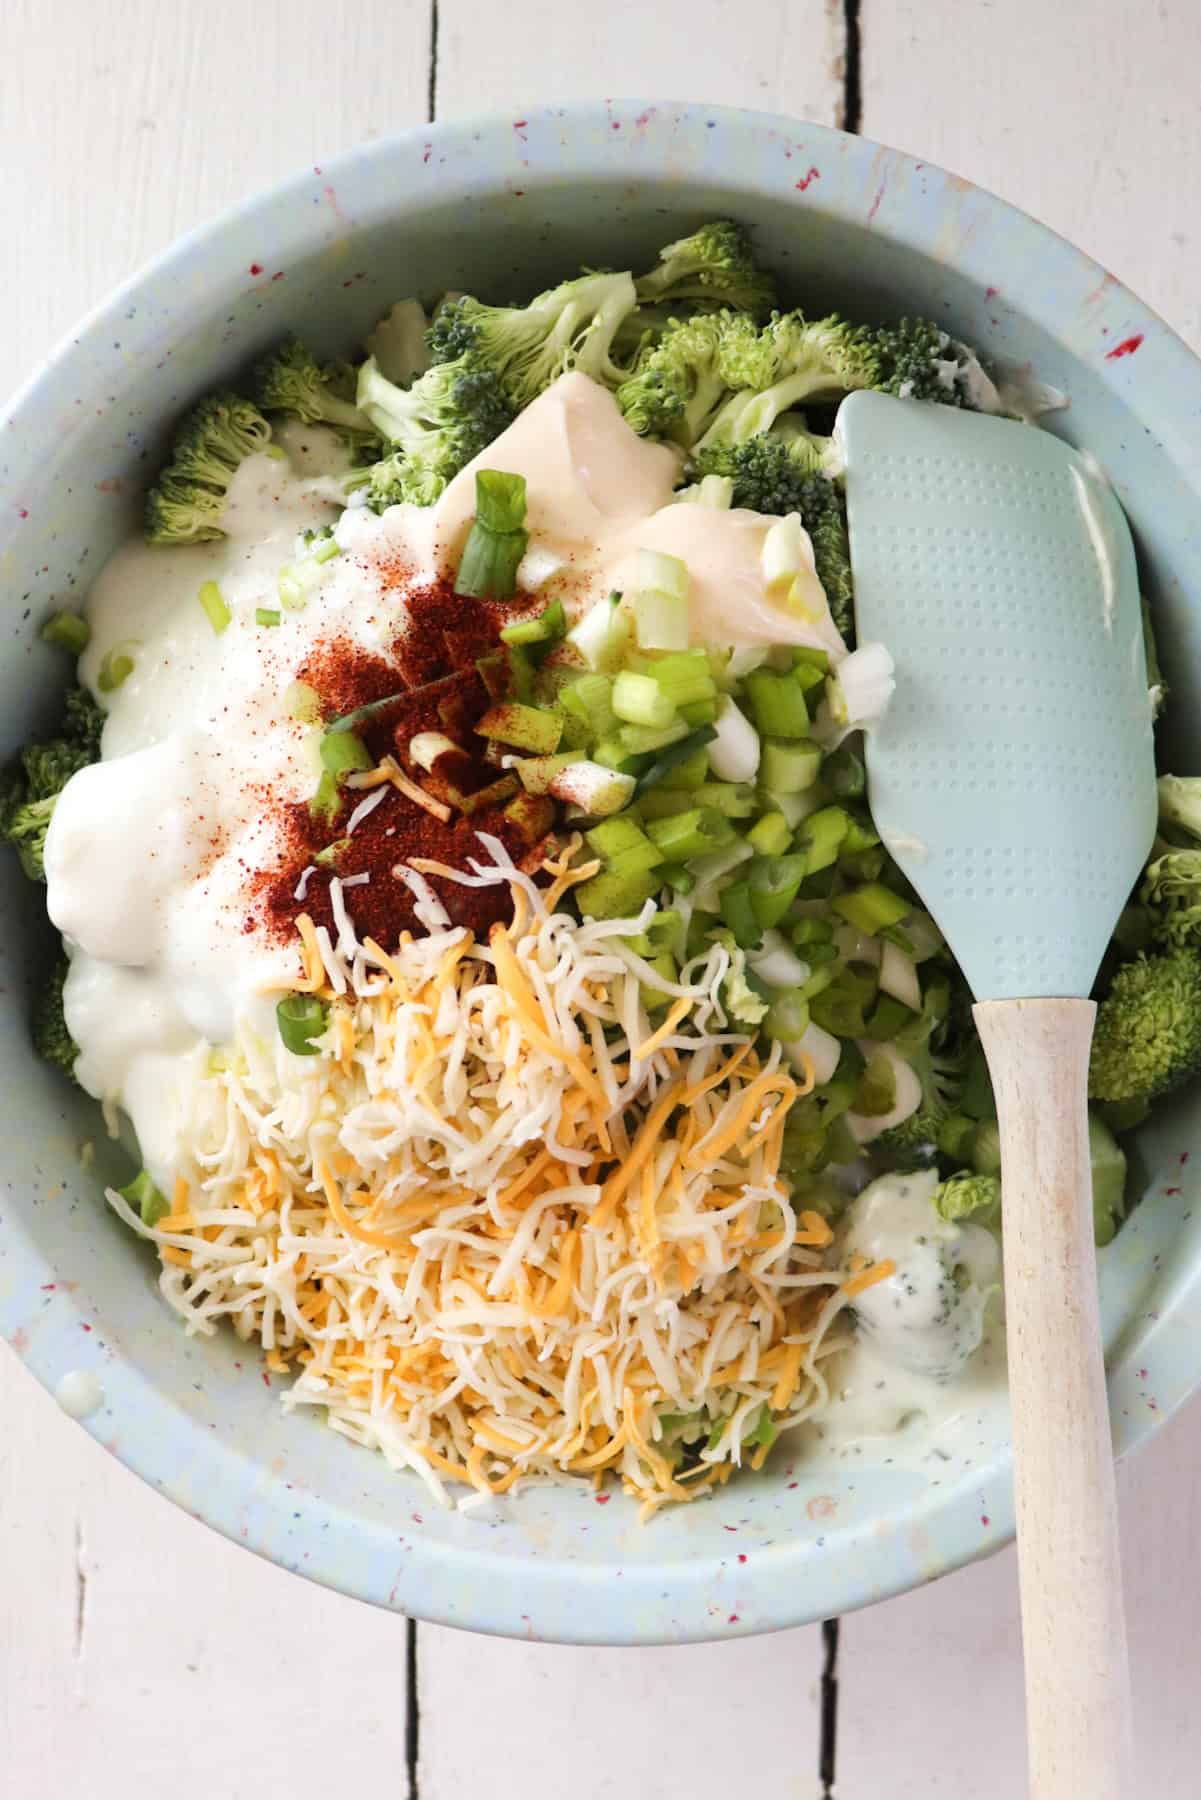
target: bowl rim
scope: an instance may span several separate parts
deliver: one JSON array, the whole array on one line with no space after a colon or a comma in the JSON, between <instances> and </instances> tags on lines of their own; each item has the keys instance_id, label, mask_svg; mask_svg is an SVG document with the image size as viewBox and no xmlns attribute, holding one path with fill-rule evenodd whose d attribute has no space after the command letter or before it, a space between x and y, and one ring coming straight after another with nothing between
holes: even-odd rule
<instances>
[{"instance_id":1,"label":"bowl rim","mask_svg":"<svg viewBox=\"0 0 1201 1800\"><path fill-rule=\"evenodd\" d=\"M159 1388L91 1335L81 1350L79 1331L98 1323L55 1280L55 1271L10 1216L0 1300L0 1332L51 1394L69 1371L92 1371L104 1384L107 1416L79 1422L148 1485L173 1495L162 1467L161 1444L187 1431L191 1472L206 1470L203 1502L172 1496L198 1519L266 1558L340 1592L431 1621L494 1634L576 1643L640 1644L699 1641L787 1628L885 1598L1002 1548L1013 1536L1013 1503L1007 1450L979 1470L989 1496L984 1517L978 1495L945 1494L928 1506L924 1523L937 1520L937 1564L897 1556L895 1542L869 1520L827 1534L824 1554L802 1537L758 1552L739 1570L736 1612L713 1595L729 1560L708 1549L669 1565L627 1564L622 1612L586 1600L610 1581L611 1569L562 1560L525 1562L518 1583L486 1549L410 1537L399 1560L393 1534L387 1555L346 1559L338 1552L345 1514L313 1492L283 1554L273 1522L279 1507L298 1504L282 1480L183 1417ZM904 189L919 179L925 200L973 204L1010 222L1032 264L1041 256L1069 269L1080 297L1097 296L1088 322L1095 337L1102 316L1145 347L1138 361L1143 382L1153 370L1157 395L1156 426L1179 468L1201 494L1201 440L1194 430L1201 363L1168 326L1103 268L1041 222L984 189L931 164L856 135L766 112L694 102L617 100L527 110L530 130L558 128L562 161L575 181L615 178L635 132L653 155L634 172L652 185L666 181L666 153L684 140L700 149L713 129L746 142L758 134L776 134L823 157L839 157L861 178L868 227L916 254L936 255L942 205L905 206ZM1201 1383L1201 1265L1175 1282L1166 1300L1127 1330L1110 1369L1110 1397L1119 1452L1141 1445ZM86 314L15 393L0 417L0 433L21 431L80 353L109 341L129 302L186 262L212 253L249 218L310 191L312 168L257 192L174 241ZM511 111L409 129L339 153L317 166L322 180L370 191L382 170L403 178L409 161L435 148L456 160L510 143L515 124ZM1020 274L1006 298L1077 358L1086 352L1063 334L1065 306L1021 289ZM1102 346L1100 373L1119 392L1130 382L1129 360ZM988 274L970 232L954 268L985 286ZM666 1578L672 1586L670 1630L655 1609L638 1605L640 1587L648 1601ZM25 1332L33 1293L43 1302L36 1331ZM528 175L532 187L555 165L549 157ZM748 186L775 195L775 187L757 173ZM821 189L796 201L822 206ZM472 1595L468 1608L450 1598L452 1591ZM594 1618L621 1620L598 1632ZM889 188L901 189L894 217ZM795 185L786 170L779 195Z\"/></svg>"}]
</instances>

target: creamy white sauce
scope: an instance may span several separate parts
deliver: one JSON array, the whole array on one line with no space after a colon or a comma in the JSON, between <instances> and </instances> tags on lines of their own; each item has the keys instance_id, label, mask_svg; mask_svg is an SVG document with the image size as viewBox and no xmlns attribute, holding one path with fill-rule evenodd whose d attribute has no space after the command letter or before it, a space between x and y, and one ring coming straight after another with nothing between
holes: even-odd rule
<instances>
[{"instance_id":1,"label":"creamy white sauce","mask_svg":"<svg viewBox=\"0 0 1201 1800\"><path fill-rule=\"evenodd\" d=\"M895 1098L893 1107L883 1115L862 1115L850 1112L846 1115L848 1127L858 1143L865 1145L912 1116L921 1107L922 1093L920 1080L910 1064L889 1043L860 1040L857 1046L867 1062L880 1056L890 1064L895 1084Z\"/></svg>"},{"instance_id":2,"label":"creamy white sauce","mask_svg":"<svg viewBox=\"0 0 1201 1800\"><path fill-rule=\"evenodd\" d=\"M279 434L287 456L255 455L241 465L229 490L221 542L170 549L130 540L107 563L87 600L92 640L80 663L80 678L95 691L105 654L122 646L134 670L105 703L103 760L75 777L60 796L46 843L48 910L73 955L64 999L67 1025L81 1051L76 1073L88 1092L129 1114L153 1179L169 1190L196 1062L242 1028L273 1041L276 991L300 974L296 947L272 941L253 916L248 879L278 863L273 808L310 797L318 779L317 728L290 718L285 695L316 645L337 640L385 657L404 624L404 588L454 571L473 515L475 465L523 474L528 482L529 570L575 614L615 587L629 589L639 547L667 550L690 565L693 636L719 647L794 642L846 654L810 565L801 571L803 613L774 606L765 594L759 558L771 521L750 513L674 504L679 456L634 435L605 389L570 373L545 393L429 509L397 505L379 517L361 505L342 512L345 457L330 432L292 427ZM284 611L277 627L256 624L256 609L280 610L279 570L296 559L298 532L335 521L340 549L302 611ZM203 582L216 581L232 620L216 633L197 597Z\"/></svg>"},{"instance_id":3,"label":"creamy white sauce","mask_svg":"<svg viewBox=\"0 0 1201 1800\"><path fill-rule=\"evenodd\" d=\"M55 1399L62 1410L73 1419L82 1420L98 1410L104 1401L104 1390L98 1378L91 1371L71 1370L64 1374L55 1388Z\"/></svg>"},{"instance_id":4,"label":"creamy white sauce","mask_svg":"<svg viewBox=\"0 0 1201 1800\"><path fill-rule=\"evenodd\" d=\"M992 1232L970 1222L956 1223L943 1220L931 1204L939 1176L932 1170L882 1176L863 1190L850 1207L845 1234L847 1255L859 1253L871 1263L895 1261L895 1273L866 1290L854 1303L859 1333L890 1364L943 1383L956 1377L983 1340L985 1310L1000 1281L1000 1251Z\"/></svg>"},{"instance_id":5,"label":"creamy white sauce","mask_svg":"<svg viewBox=\"0 0 1201 1800\"><path fill-rule=\"evenodd\" d=\"M1004 1393L1004 1338L1000 1313L1000 1249L994 1234L969 1222L957 1224L941 1220L931 1203L938 1176L932 1171L882 1176L868 1185L850 1207L844 1232L846 1255L857 1252L872 1262L894 1260L897 1273L866 1290L855 1302L856 1341L826 1369L833 1399L811 1431L823 1448L839 1457L862 1453L876 1439L900 1439L888 1445L889 1460L922 1463L944 1439L954 1442L956 1422L994 1406Z\"/></svg>"}]
</instances>

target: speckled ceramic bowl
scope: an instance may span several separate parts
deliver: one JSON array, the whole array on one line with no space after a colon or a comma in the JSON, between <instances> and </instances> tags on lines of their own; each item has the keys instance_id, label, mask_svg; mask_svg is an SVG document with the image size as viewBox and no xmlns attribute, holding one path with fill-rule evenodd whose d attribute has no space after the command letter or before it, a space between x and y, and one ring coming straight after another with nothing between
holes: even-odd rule
<instances>
[{"instance_id":1,"label":"speckled ceramic bowl","mask_svg":"<svg viewBox=\"0 0 1201 1800\"><path fill-rule=\"evenodd\" d=\"M1201 366L1160 322L1091 261L1024 215L941 171L835 131L749 113L673 105L616 104L425 129L315 168L182 242L90 318L21 395L0 429L4 654L0 662L4 748L18 744L52 707L63 664L35 635L51 603L82 587L135 522L139 492L180 409L292 327L330 351L351 345L397 296L461 285L502 298L558 279L579 263L639 265L670 237L717 213L741 218L795 297L814 307L927 312L995 356L1030 365L1071 397L1052 427L1095 453L1111 474L1137 531L1175 700L1171 728L1186 733L1201 698ZM872 1466L795 1467L779 1456L765 1473L641 1528L624 1498L553 1490L525 1495L488 1520L438 1511L418 1486L305 1417L285 1418L255 1359L230 1337L190 1342L156 1295L154 1263L102 1204L106 1154L96 1109L33 1059L27 1040L26 997L47 949L37 901L4 857L3 1010L0 1027L4 1202L0 1233L0 1328L36 1376L75 1410L94 1401L85 1428L132 1469L197 1517L280 1564L367 1600L451 1624L539 1638L631 1644L756 1633L853 1608L931 1578L1004 1543L1013 1528L1004 1408L973 1420L923 1474ZM1187 1102L1161 1113L1139 1147L1144 1204L1103 1260L1113 1408L1123 1449L1146 1436L1201 1379L1201 1241L1186 1151L1198 1136L1198 1108ZM97 1140L97 1167L85 1173L77 1154L82 1140ZM1179 742L1173 766L1198 766L1196 743Z\"/></svg>"}]
</instances>

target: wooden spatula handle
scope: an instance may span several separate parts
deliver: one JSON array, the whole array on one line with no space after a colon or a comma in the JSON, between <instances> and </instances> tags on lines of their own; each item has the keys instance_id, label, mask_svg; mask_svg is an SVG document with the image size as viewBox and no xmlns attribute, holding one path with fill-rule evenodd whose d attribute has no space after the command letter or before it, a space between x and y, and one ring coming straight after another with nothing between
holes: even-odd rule
<instances>
[{"instance_id":1,"label":"wooden spatula handle","mask_svg":"<svg viewBox=\"0 0 1201 1800\"><path fill-rule=\"evenodd\" d=\"M1004 1176L1004 1271L1032 1800L1130 1800L1133 1794L1130 1702L1112 1448L1099 1327L1087 1121L1087 1073L1095 1006L1080 999L983 1002L974 1009L996 1094Z\"/></svg>"}]
</instances>

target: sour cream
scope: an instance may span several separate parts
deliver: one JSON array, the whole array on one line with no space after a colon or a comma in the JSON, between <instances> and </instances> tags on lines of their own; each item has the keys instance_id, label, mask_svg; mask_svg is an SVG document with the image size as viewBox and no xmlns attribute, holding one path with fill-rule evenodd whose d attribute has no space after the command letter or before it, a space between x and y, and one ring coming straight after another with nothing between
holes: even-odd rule
<instances>
[{"instance_id":1,"label":"sour cream","mask_svg":"<svg viewBox=\"0 0 1201 1800\"><path fill-rule=\"evenodd\" d=\"M475 466L525 475L532 557L546 599L557 594L574 615L616 587L629 590L639 548L670 551L690 567L692 628L695 641L723 648L794 642L846 654L810 564L801 569L799 609L776 607L766 595L759 562L770 519L674 501L678 453L633 434L608 392L577 373L557 382L450 485L436 507L343 508L344 457L330 433L291 427L278 434L284 453L252 455L238 468L226 500L223 541L179 548L150 547L137 537L116 552L95 583L86 608L93 633L79 675L107 708L102 760L70 781L55 808L45 852L49 912L73 956L64 1001L67 1025L81 1051L75 1072L88 1092L128 1113L153 1178L168 1187L194 1066L240 1028L272 1036L274 999L300 972L296 948L274 941L254 914L253 877L279 861L275 817L281 803L305 801L317 785L319 728L291 716L286 696L316 645L339 642L386 657L405 621L405 590L454 572L473 516ZM279 571L295 559L298 533L335 522L339 549L301 612L280 608ZM98 689L104 658L120 648L134 669L114 693ZM218 633L197 598L203 582L216 582L231 619ZM259 609L281 612L278 626L257 624Z\"/></svg>"}]
</instances>

